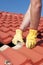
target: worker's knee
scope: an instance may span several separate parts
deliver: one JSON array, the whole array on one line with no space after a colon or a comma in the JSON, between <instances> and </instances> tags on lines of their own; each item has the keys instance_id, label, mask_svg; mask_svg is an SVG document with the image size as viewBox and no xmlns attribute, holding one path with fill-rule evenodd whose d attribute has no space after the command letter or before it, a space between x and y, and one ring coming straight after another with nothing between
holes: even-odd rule
<instances>
[{"instance_id":1,"label":"worker's knee","mask_svg":"<svg viewBox=\"0 0 43 65\"><path fill-rule=\"evenodd\" d=\"M41 0L31 0L31 5L36 9L40 9L42 7Z\"/></svg>"}]
</instances>

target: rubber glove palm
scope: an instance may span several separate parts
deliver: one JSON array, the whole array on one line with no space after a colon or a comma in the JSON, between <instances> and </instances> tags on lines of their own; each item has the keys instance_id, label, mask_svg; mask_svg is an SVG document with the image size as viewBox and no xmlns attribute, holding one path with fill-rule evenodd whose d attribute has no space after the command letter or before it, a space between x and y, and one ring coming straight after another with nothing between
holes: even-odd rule
<instances>
[{"instance_id":1,"label":"rubber glove palm","mask_svg":"<svg viewBox=\"0 0 43 65\"><path fill-rule=\"evenodd\" d=\"M22 32L19 28L18 30L17 28L16 33L12 41L12 43L16 45L19 41L20 42L23 43Z\"/></svg>"},{"instance_id":2,"label":"rubber glove palm","mask_svg":"<svg viewBox=\"0 0 43 65\"><path fill-rule=\"evenodd\" d=\"M28 36L27 34L26 43L26 47L28 48L32 48L36 45L37 41L36 43L37 34L37 30L34 30L30 29Z\"/></svg>"}]
</instances>

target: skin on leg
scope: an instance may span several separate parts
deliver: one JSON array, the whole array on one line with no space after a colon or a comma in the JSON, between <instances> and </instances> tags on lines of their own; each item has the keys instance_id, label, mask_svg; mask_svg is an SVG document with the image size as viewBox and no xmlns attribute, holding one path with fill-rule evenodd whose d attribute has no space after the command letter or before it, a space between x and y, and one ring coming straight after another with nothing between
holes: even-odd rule
<instances>
[{"instance_id":1,"label":"skin on leg","mask_svg":"<svg viewBox=\"0 0 43 65\"><path fill-rule=\"evenodd\" d=\"M41 7L42 3L41 5L41 0L31 0L31 8L30 12L31 20L30 25L30 29L33 28L31 29L36 29L37 30L39 24L41 12Z\"/></svg>"},{"instance_id":2,"label":"skin on leg","mask_svg":"<svg viewBox=\"0 0 43 65\"><path fill-rule=\"evenodd\" d=\"M20 24L20 29L23 30L29 25L30 21L30 12L31 4L30 4L26 13L23 20L21 26Z\"/></svg>"}]
</instances>

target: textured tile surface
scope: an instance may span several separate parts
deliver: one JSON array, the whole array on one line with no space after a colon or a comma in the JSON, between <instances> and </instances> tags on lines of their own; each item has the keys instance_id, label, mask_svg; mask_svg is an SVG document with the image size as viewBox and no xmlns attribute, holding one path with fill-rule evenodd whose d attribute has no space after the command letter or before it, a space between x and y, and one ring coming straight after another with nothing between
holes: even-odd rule
<instances>
[{"instance_id":1,"label":"textured tile surface","mask_svg":"<svg viewBox=\"0 0 43 65\"><path fill-rule=\"evenodd\" d=\"M43 63L43 54L41 52L42 48L39 53L38 51L37 53L37 47L36 50L32 49L27 49L24 45L22 48L18 50L21 54L25 55L26 57L31 59L34 65L38 65L42 63ZM40 48L40 47L39 46L39 48ZM42 52L43 52L43 51L42 50Z\"/></svg>"},{"instance_id":2,"label":"textured tile surface","mask_svg":"<svg viewBox=\"0 0 43 65\"><path fill-rule=\"evenodd\" d=\"M1 52L14 64L12 65L24 65L29 64L27 65L31 64L31 61L29 57L27 60L27 57L15 50L9 47L5 49ZM6 53L7 53L7 54L6 55Z\"/></svg>"},{"instance_id":3,"label":"textured tile surface","mask_svg":"<svg viewBox=\"0 0 43 65\"><path fill-rule=\"evenodd\" d=\"M12 64L8 58L4 55L2 54L4 53L0 52L0 65L8 65L8 61L10 65L12 65Z\"/></svg>"},{"instance_id":4,"label":"textured tile surface","mask_svg":"<svg viewBox=\"0 0 43 65\"><path fill-rule=\"evenodd\" d=\"M6 59L1 53L0 51L0 64L3 65L5 64L5 61Z\"/></svg>"},{"instance_id":5,"label":"textured tile surface","mask_svg":"<svg viewBox=\"0 0 43 65\"><path fill-rule=\"evenodd\" d=\"M29 49L24 46L21 48L17 50L13 49L15 48L9 48L11 47L4 45L6 46L2 46L0 49L2 52L5 58L6 56L9 61L10 59L10 62L14 65L14 64L17 65L43 65L43 47L37 46L35 48L31 49ZM39 50L40 50L40 51L39 52ZM6 53L7 53L7 54L6 55Z\"/></svg>"}]
</instances>

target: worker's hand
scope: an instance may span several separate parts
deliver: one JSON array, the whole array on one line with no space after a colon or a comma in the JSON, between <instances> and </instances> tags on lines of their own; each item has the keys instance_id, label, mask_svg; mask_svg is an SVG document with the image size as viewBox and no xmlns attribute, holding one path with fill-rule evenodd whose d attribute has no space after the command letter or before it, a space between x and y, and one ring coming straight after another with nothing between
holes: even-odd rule
<instances>
[{"instance_id":1,"label":"worker's hand","mask_svg":"<svg viewBox=\"0 0 43 65\"><path fill-rule=\"evenodd\" d=\"M22 30L18 29L17 28L16 33L12 41L12 43L16 45L18 42L23 43L22 32Z\"/></svg>"},{"instance_id":2,"label":"worker's hand","mask_svg":"<svg viewBox=\"0 0 43 65\"><path fill-rule=\"evenodd\" d=\"M26 46L27 48L31 48L35 47L36 43L37 34L37 30L34 30L30 29L28 36L27 34L26 42Z\"/></svg>"}]
</instances>

